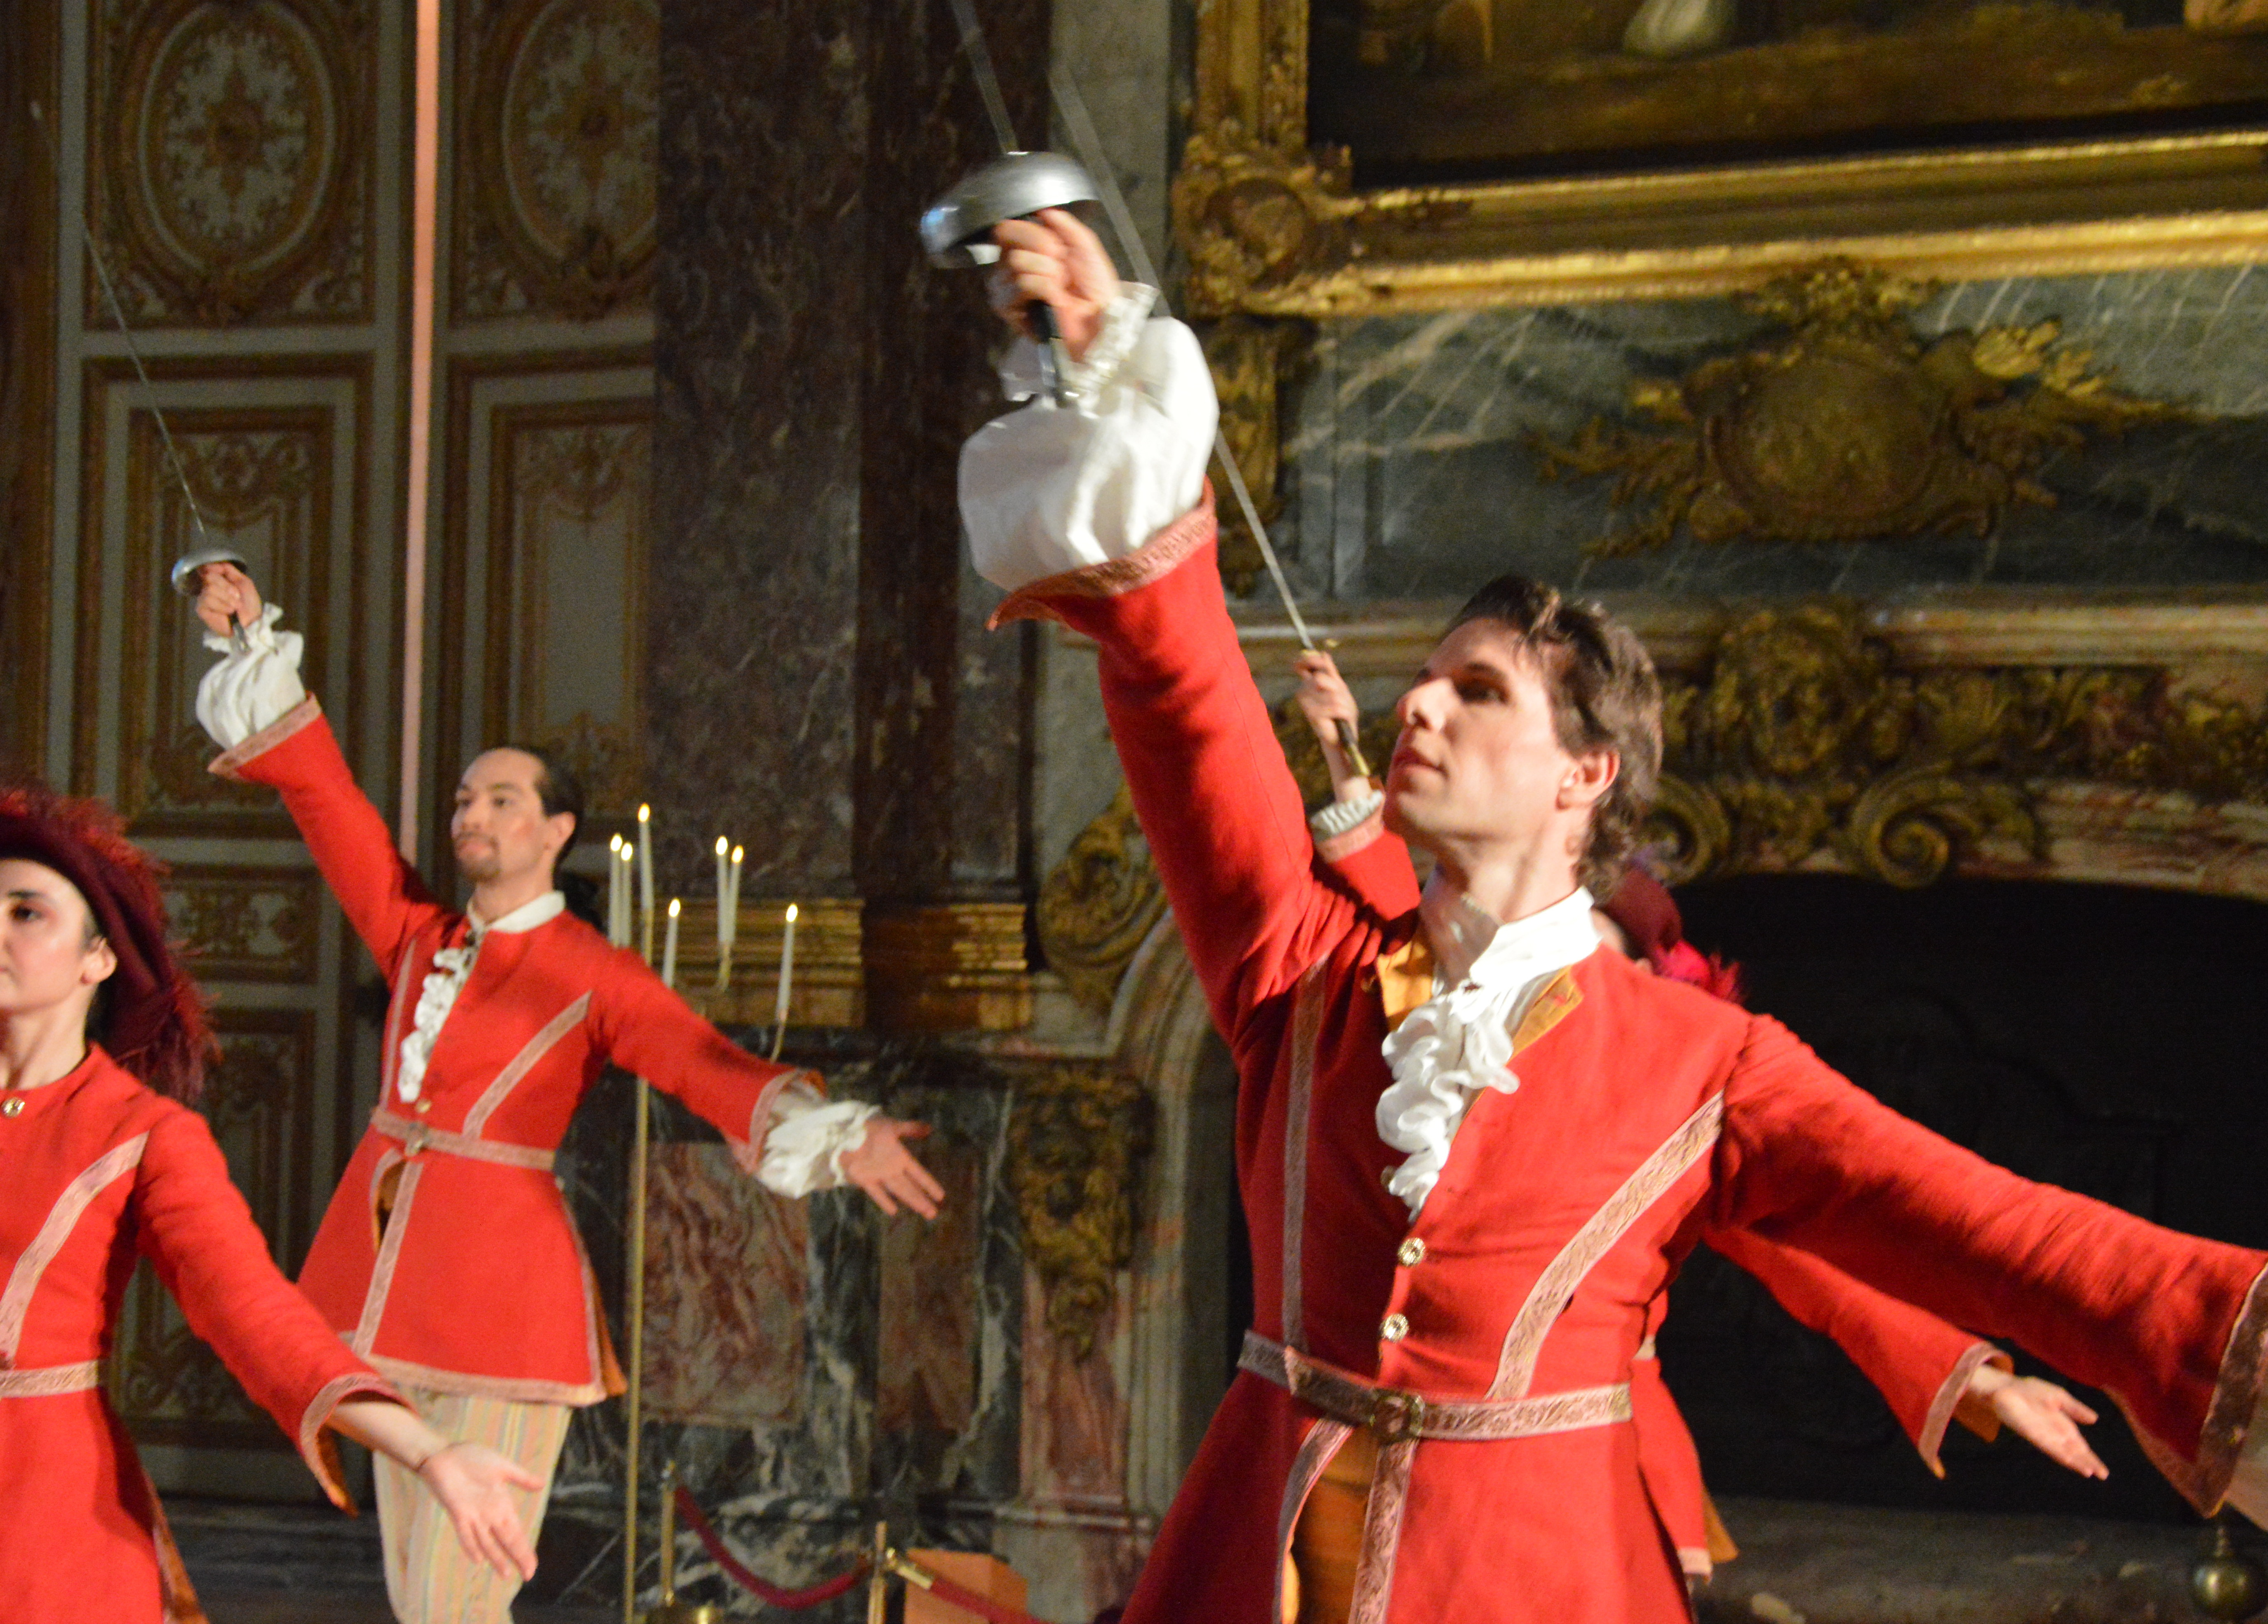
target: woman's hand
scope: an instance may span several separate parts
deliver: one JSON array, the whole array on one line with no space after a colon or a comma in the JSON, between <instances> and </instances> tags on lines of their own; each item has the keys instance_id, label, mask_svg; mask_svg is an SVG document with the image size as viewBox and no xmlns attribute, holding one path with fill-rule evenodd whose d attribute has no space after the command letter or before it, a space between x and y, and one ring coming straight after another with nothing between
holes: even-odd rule
<instances>
[{"instance_id":1,"label":"woman's hand","mask_svg":"<svg viewBox=\"0 0 2268 1624\"><path fill-rule=\"evenodd\" d=\"M1962 1400L1964 1407L1979 1404L2049 1457L2085 1478L2107 1479L2108 1468L2089 1446L2079 1427L2097 1422L2098 1415L2059 1385L2037 1378L2018 1377L1992 1365L1981 1365L1971 1374Z\"/></svg>"},{"instance_id":2,"label":"woman's hand","mask_svg":"<svg viewBox=\"0 0 2268 1624\"><path fill-rule=\"evenodd\" d=\"M204 565L200 573L202 589L195 606L197 617L214 635L227 637L235 625L252 627L259 621L262 606L261 596L252 578L235 564L225 562Z\"/></svg>"},{"instance_id":3,"label":"woman's hand","mask_svg":"<svg viewBox=\"0 0 2268 1624\"><path fill-rule=\"evenodd\" d=\"M1336 800L1358 800L1373 792L1368 777L1357 773L1346 756L1341 743L1340 724L1344 723L1350 736L1358 730L1359 708L1329 655L1317 649L1301 652L1293 662L1302 682L1293 696L1321 745Z\"/></svg>"},{"instance_id":4,"label":"woman's hand","mask_svg":"<svg viewBox=\"0 0 2268 1624\"><path fill-rule=\"evenodd\" d=\"M841 1165L845 1178L865 1192L886 1215L895 1216L902 1204L928 1219L935 1219L945 1194L942 1185L907 1150L904 1141L928 1136L930 1126L879 1116L868 1120L860 1143L842 1154Z\"/></svg>"},{"instance_id":5,"label":"woman's hand","mask_svg":"<svg viewBox=\"0 0 2268 1624\"><path fill-rule=\"evenodd\" d=\"M430 1454L417 1469L417 1475L445 1509L466 1554L490 1566L504 1578L532 1579L538 1565L510 1493L512 1488L540 1492L543 1481L500 1453L477 1444L460 1442L447 1444Z\"/></svg>"},{"instance_id":6,"label":"woman's hand","mask_svg":"<svg viewBox=\"0 0 2268 1624\"><path fill-rule=\"evenodd\" d=\"M995 310L1019 333L1027 333L1026 311L1035 302L1052 305L1064 344L1073 360L1083 360L1121 288L1114 264L1095 233L1066 210L1049 208L1033 217L1005 220L994 228L993 237L1002 254L989 286Z\"/></svg>"}]
</instances>

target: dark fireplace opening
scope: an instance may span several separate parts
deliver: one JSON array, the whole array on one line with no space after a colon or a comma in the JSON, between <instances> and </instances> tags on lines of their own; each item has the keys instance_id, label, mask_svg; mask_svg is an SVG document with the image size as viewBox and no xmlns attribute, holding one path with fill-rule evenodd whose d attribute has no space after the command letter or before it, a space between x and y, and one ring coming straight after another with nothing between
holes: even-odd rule
<instances>
[{"instance_id":1,"label":"dark fireplace opening","mask_svg":"<svg viewBox=\"0 0 2268 1624\"><path fill-rule=\"evenodd\" d=\"M1757 876L1690 887L1681 894L1690 939L1743 966L1750 1008L1779 1018L1841 1071L1896 1108L2015 1172L2082 1192L2179 1230L2253 1246L2268 1246L2268 907L2243 900L2095 885L1951 881L1915 892L1830 876ZM2107 1483L2081 1481L2010 1436L1988 1447L1956 1425L1948 1433L1942 1483L1924 1468L1880 1399L1833 1344L1795 1324L1747 1274L1703 1251L1675 1285L1660 1355L1714 1492L1943 1510L2058 1512L2156 1520L2187 1520L2190 1512L2142 1457L2113 1404L2098 1393L2080 1393L2103 1416L2089 1435L2112 1473ZM2018 1368L2053 1376L2020 1356Z\"/></svg>"}]
</instances>

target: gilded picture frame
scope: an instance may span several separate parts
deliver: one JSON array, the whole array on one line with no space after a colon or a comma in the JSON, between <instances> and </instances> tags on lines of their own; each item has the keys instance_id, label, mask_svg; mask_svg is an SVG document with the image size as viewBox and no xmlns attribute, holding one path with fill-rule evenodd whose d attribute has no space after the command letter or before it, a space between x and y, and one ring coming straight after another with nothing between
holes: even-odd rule
<instances>
[{"instance_id":1,"label":"gilded picture frame","mask_svg":"<svg viewBox=\"0 0 2268 1624\"><path fill-rule=\"evenodd\" d=\"M2268 257L2268 124L1658 169L1362 188L1351 154L1309 139L1310 0L1213 0L1197 10L1194 115L1173 198L1175 230L1189 257L1187 304L1197 316L1349 317L1478 305L1565 303L1606 298L1704 296L1752 287L1782 271L1843 255L1909 276L1955 279L2243 262Z\"/></svg>"}]
</instances>

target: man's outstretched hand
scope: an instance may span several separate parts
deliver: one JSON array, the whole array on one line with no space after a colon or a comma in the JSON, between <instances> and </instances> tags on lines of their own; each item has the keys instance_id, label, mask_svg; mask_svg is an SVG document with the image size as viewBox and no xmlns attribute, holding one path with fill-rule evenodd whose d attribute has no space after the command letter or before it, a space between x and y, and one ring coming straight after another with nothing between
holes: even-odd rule
<instances>
[{"instance_id":1,"label":"man's outstretched hand","mask_svg":"<svg viewBox=\"0 0 2268 1624\"><path fill-rule=\"evenodd\" d=\"M1971 1375L1962 1401L1964 1408L1981 1404L2002 1423L2022 1437L2052 1459L2084 1477L2101 1479L2108 1477L2108 1468L2088 1444L2080 1427L2098 1421L2096 1413L2059 1385L2036 1378L2015 1376L1989 1365L1980 1365Z\"/></svg>"},{"instance_id":2,"label":"man's outstretched hand","mask_svg":"<svg viewBox=\"0 0 2268 1624\"><path fill-rule=\"evenodd\" d=\"M232 625L253 626L258 623L262 606L261 596L252 578L235 564L225 562L205 565L200 572L202 589L195 606L197 617L216 636L229 636Z\"/></svg>"},{"instance_id":3,"label":"man's outstretched hand","mask_svg":"<svg viewBox=\"0 0 2268 1624\"><path fill-rule=\"evenodd\" d=\"M1053 305L1063 342L1073 360L1083 360L1120 288L1114 264L1095 233L1066 210L1049 208L1033 217L1006 220L994 228L993 237L1003 254L990 282L993 306L1017 332L1027 332L1025 309L1035 302Z\"/></svg>"},{"instance_id":4,"label":"man's outstretched hand","mask_svg":"<svg viewBox=\"0 0 2268 1624\"><path fill-rule=\"evenodd\" d=\"M886 1215L895 1216L902 1204L927 1219L935 1219L945 1194L942 1185L910 1154L904 1142L929 1135L929 1125L877 1116L867 1122L862 1142L842 1156L841 1164L845 1178L863 1190Z\"/></svg>"}]
</instances>

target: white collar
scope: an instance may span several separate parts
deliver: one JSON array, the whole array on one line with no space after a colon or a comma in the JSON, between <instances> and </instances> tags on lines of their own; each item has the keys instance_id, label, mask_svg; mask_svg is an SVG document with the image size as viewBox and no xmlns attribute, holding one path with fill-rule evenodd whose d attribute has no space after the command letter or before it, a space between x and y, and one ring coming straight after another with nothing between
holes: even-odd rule
<instances>
[{"instance_id":1,"label":"white collar","mask_svg":"<svg viewBox=\"0 0 2268 1624\"><path fill-rule=\"evenodd\" d=\"M1543 962L1556 969L1580 961L1596 949L1600 938L1590 916L1594 903L1587 890L1579 885L1567 897L1534 914L1508 922L1502 922L1454 886L1438 868L1421 896L1420 916L1437 961L1439 985L1450 988L1470 981L1484 987L1530 980Z\"/></svg>"},{"instance_id":2,"label":"white collar","mask_svg":"<svg viewBox=\"0 0 2268 1624\"><path fill-rule=\"evenodd\" d=\"M563 891L552 889L493 922L485 922L468 906L467 916L472 935L478 936L492 931L505 934L525 933L548 922L565 909L565 899Z\"/></svg>"}]
</instances>

